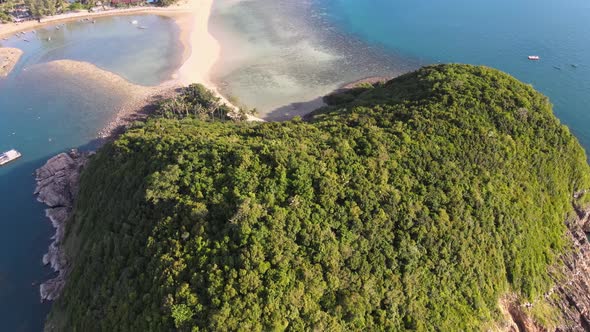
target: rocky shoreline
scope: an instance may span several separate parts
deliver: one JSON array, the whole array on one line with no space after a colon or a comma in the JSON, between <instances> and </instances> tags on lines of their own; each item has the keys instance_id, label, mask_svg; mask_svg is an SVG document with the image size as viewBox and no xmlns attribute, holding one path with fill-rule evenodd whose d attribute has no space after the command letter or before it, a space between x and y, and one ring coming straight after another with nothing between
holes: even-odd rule
<instances>
[{"instance_id":1,"label":"rocky shoreline","mask_svg":"<svg viewBox=\"0 0 590 332\"><path fill-rule=\"evenodd\" d=\"M559 331L590 331L590 243L588 239L588 235L590 230L590 208L583 209L583 208L574 204L574 208L578 217L575 220L567 222L568 230L568 236L572 241L573 246L571 251L563 255L560 260L562 264L560 270L549 272L556 284L545 296L552 306L560 308L566 323L556 329ZM565 279L560 277L565 275Z\"/></svg>"},{"instance_id":2,"label":"rocky shoreline","mask_svg":"<svg viewBox=\"0 0 590 332\"><path fill-rule=\"evenodd\" d=\"M48 253L44 255L42 260L44 265L48 265L59 274L54 278L43 282L40 286L40 293L41 301L47 300L51 301L58 298L65 284L68 268L67 258L62 246L65 233L65 225L71 214L75 198L78 194L80 173L86 164L91 153L81 153L76 150L72 150L68 153L62 153L48 160L46 164L36 171L36 187L34 193L39 201L50 207L44 211L56 230L53 240L48 249Z\"/></svg>"},{"instance_id":3,"label":"rocky shoreline","mask_svg":"<svg viewBox=\"0 0 590 332\"><path fill-rule=\"evenodd\" d=\"M590 208L583 209L573 204L577 215L575 219L566 221L568 231L566 235L572 245L569 251L560 256L558 263L553 270L549 271L549 275L555 284L544 296L546 302L553 307L558 309L563 320L559 325L554 327L556 332L581 332L590 331L590 243L588 239L588 230L590 230ZM510 296L499 304L507 319L507 325L499 330L514 332L528 331L533 332L548 331L539 324L533 318L530 311L537 303L522 303L515 294Z\"/></svg>"},{"instance_id":4,"label":"rocky shoreline","mask_svg":"<svg viewBox=\"0 0 590 332\"><path fill-rule=\"evenodd\" d=\"M583 223L576 223L568 226L571 238L573 241L573 249L571 253L562 256L563 265L561 271L551 274L553 278L557 283L555 287L549 292L545 296L551 305L560 309L565 320L565 323L557 328L557 331L590 331L590 243L588 242L587 235L580 226L587 224L589 219L585 218ZM565 275L565 280L559 277Z\"/></svg>"}]
</instances>

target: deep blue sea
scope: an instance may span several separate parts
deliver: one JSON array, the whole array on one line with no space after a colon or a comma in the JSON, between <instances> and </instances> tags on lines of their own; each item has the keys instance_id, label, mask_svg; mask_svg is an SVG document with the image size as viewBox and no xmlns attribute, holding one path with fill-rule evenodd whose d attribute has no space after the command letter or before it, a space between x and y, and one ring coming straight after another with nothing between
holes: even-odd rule
<instances>
[{"instance_id":1,"label":"deep blue sea","mask_svg":"<svg viewBox=\"0 0 590 332\"><path fill-rule=\"evenodd\" d=\"M312 0L316 11L341 30L372 45L376 45L407 58L418 59L420 63L455 62L490 66L507 72L527 83L548 96L554 105L554 111L564 124L568 125L586 149L590 151L590 2L586 0L444 0ZM536 62L527 60L527 55L539 55L542 61Z\"/></svg>"},{"instance_id":2,"label":"deep blue sea","mask_svg":"<svg viewBox=\"0 0 590 332\"><path fill-rule=\"evenodd\" d=\"M0 40L0 46L17 47L25 52L14 71L5 79L0 79L0 152L15 148L24 154L22 158L0 169L0 228L3 234L0 244L0 331L41 331L49 306L39 302L39 282L47 279L52 275L50 269L42 266L41 259L49 244L54 231L44 213L44 206L36 201L32 194L34 187L33 171L55 154L75 147L90 148L98 131L105 126L117 108L132 91L121 91L115 86L106 86L88 77L76 75L76 71L61 74L48 70L46 63L54 60L67 59L92 62L101 68L115 73L135 83L143 85L156 85L171 76L181 61L182 46L178 41L178 28L172 19L150 15L101 18L94 24L87 22L72 22L59 26L49 26L23 36ZM136 19L148 29L141 30L128 22Z\"/></svg>"}]
</instances>

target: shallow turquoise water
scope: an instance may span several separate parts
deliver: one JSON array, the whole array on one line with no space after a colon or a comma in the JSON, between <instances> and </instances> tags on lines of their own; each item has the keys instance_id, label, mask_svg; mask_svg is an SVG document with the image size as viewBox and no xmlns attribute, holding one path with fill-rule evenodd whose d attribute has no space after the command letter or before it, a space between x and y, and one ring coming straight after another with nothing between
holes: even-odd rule
<instances>
[{"instance_id":1,"label":"shallow turquoise water","mask_svg":"<svg viewBox=\"0 0 590 332\"><path fill-rule=\"evenodd\" d=\"M25 36L0 42L1 46L19 47L25 51L15 70L7 79L0 79L0 151L16 148L24 154L21 159L0 169L0 228L4 233L0 246L0 331L40 331L49 306L39 303L38 287L31 284L47 279L52 271L41 266L41 257L46 250L53 232L50 223L44 216L44 207L33 198L34 181L32 173L52 155L73 147L90 148L97 133L109 120L115 109L127 96L123 92L105 88L90 79L74 79L70 76L46 71L43 63L54 60L65 59L88 61L141 85L155 85L171 77L181 61L182 47L177 38L178 28L171 19L152 15L98 18L95 24L81 22L67 23L58 30L54 26L38 30L36 34L29 32ZM130 24L131 20L137 20L148 29L141 30Z\"/></svg>"},{"instance_id":2,"label":"shallow turquoise water","mask_svg":"<svg viewBox=\"0 0 590 332\"><path fill-rule=\"evenodd\" d=\"M321 20L320 13L309 0L287 1L263 0L216 0L210 26L212 34L222 42L221 58L214 72L213 80L221 89L222 93L236 98L241 103L258 109L260 116L270 120L281 120L309 112L309 102L317 106L318 96L329 93L343 84L369 76L394 76L417 66L416 60L399 57L395 52L386 51L334 29L333 24Z\"/></svg>"}]
</instances>

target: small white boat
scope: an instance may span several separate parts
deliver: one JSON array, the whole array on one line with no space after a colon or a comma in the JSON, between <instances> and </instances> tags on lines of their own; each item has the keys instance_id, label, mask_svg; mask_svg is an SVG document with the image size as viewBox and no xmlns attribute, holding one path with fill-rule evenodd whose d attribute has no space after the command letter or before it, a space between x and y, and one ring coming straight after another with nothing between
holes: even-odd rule
<instances>
[{"instance_id":1,"label":"small white boat","mask_svg":"<svg viewBox=\"0 0 590 332\"><path fill-rule=\"evenodd\" d=\"M4 165L21 157L21 153L13 149L11 150L10 150L1 154L0 155L0 166Z\"/></svg>"},{"instance_id":2,"label":"small white boat","mask_svg":"<svg viewBox=\"0 0 590 332\"><path fill-rule=\"evenodd\" d=\"M531 55L527 57L529 58L527 59L532 60L540 60L540 56L535 55Z\"/></svg>"},{"instance_id":3,"label":"small white boat","mask_svg":"<svg viewBox=\"0 0 590 332\"><path fill-rule=\"evenodd\" d=\"M136 25L138 24L138 21L137 20L133 20L132 22L131 20L131 24Z\"/></svg>"}]
</instances>

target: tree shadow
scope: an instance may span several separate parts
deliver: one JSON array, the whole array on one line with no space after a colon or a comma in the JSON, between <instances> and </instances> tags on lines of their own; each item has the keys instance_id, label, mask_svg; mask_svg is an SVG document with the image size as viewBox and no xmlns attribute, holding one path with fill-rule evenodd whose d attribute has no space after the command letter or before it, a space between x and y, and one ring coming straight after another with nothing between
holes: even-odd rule
<instances>
[{"instance_id":1,"label":"tree shadow","mask_svg":"<svg viewBox=\"0 0 590 332\"><path fill-rule=\"evenodd\" d=\"M326 106L323 100L323 96L311 100L303 102L292 103L275 109L263 116L263 119L267 121L286 121L291 119L296 116L300 116L302 117L309 113L310 113L321 107Z\"/></svg>"}]
</instances>

